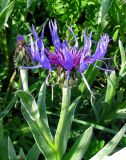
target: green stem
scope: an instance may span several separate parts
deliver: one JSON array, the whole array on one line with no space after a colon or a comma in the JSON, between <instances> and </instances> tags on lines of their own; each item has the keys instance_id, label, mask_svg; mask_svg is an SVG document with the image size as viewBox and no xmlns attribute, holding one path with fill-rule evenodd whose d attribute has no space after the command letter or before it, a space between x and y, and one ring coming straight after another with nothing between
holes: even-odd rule
<instances>
[{"instance_id":1,"label":"green stem","mask_svg":"<svg viewBox=\"0 0 126 160\"><path fill-rule=\"evenodd\" d=\"M63 130L65 126L68 113L68 111L70 103L71 92L71 88L67 87L69 88L65 88L65 86L62 90L63 95L62 98L62 103L60 117L58 125L56 132L55 139L55 144L57 152L57 160L61 160L62 156L64 152L64 147L62 142L64 137L64 132Z\"/></svg>"},{"instance_id":2,"label":"green stem","mask_svg":"<svg viewBox=\"0 0 126 160\"><path fill-rule=\"evenodd\" d=\"M20 74L22 85L24 91L29 91L28 86L28 70L26 69L20 69Z\"/></svg>"}]
</instances>

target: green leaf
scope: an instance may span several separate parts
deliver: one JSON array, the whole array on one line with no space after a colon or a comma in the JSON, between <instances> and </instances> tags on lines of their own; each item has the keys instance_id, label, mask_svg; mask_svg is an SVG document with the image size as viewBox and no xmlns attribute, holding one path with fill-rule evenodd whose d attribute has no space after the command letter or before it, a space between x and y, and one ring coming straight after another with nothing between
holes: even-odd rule
<instances>
[{"instance_id":1,"label":"green leaf","mask_svg":"<svg viewBox=\"0 0 126 160\"><path fill-rule=\"evenodd\" d=\"M13 10L14 6L14 1L13 1L6 7L5 8L0 14L0 31L4 25L7 21L9 17Z\"/></svg>"},{"instance_id":2,"label":"green leaf","mask_svg":"<svg viewBox=\"0 0 126 160\"><path fill-rule=\"evenodd\" d=\"M19 157L20 160L25 160L25 158L26 158L23 150L21 149L23 148L20 148L19 155L20 159Z\"/></svg>"},{"instance_id":3,"label":"green leaf","mask_svg":"<svg viewBox=\"0 0 126 160\"><path fill-rule=\"evenodd\" d=\"M18 160L16 154L15 150L10 138L8 136L8 154L9 160Z\"/></svg>"},{"instance_id":4,"label":"green leaf","mask_svg":"<svg viewBox=\"0 0 126 160\"><path fill-rule=\"evenodd\" d=\"M44 122L45 125L48 131L48 132L50 135L52 137L50 129L48 124L48 120L46 110L46 105L45 101L46 97L46 80L45 80L42 85L40 89L37 102L38 106L38 109L40 114L40 118L42 122Z\"/></svg>"},{"instance_id":5,"label":"green leaf","mask_svg":"<svg viewBox=\"0 0 126 160\"><path fill-rule=\"evenodd\" d=\"M125 65L126 61L126 59L125 50L121 41L120 39L119 42L118 41L119 45L119 46L121 57L121 67L123 67Z\"/></svg>"},{"instance_id":6,"label":"green leaf","mask_svg":"<svg viewBox=\"0 0 126 160\"><path fill-rule=\"evenodd\" d=\"M116 42L118 38L119 32L119 28L117 29L116 30L114 33L112 38L114 42Z\"/></svg>"},{"instance_id":7,"label":"green leaf","mask_svg":"<svg viewBox=\"0 0 126 160\"><path fill-rule=\"evenodd\" d=\"M27 8L29 8L32 4L34 0L27 0Z\"/></svg>"},{"instance_id":8,"label":"green leaf","mask_svg":"<svg viewBox=\"0 0 126 160\"><path fill-rule=\"evenodd\" d=\"M98 20L98 24L102 22L103 20L104 19L105 19L109 9L110 9L111 6L113 2L113 0L102 0L101 3L99 14Z\"/></svg>"},{"instance_id":9,"label":"green leaf","mask_svg":"<svg viewBox=\"0 0 126 160\"><path fill-rule=\"evenodd\" d=\"M4 10L6 6L7 8L8 3L9 5L10 0L5 0L7 1L3 0L0 0L0 11L1 13L3 9Z\"/></svg>"},{"instance_id":10,"label":"green leaf","mask_svg":"<svg viewBox=\"0 0 126 160\"><path fill-rule=\"evenodd\" d=\"M125 101L122 103L114 106L115 109L108 113L107 114L105 118L105 122L107 122L107 123L113 120L118 118L121 119L126 119L126 101Z\"/></svg>"},{"instance_id":11,"label":"green leaf","mask_svg":"<svg viewBox=\"0 0 126 160\"><path fill-rule=\"evenodd\" d=\"M25 108L22 107L22 111L23 115L27 122L30 128L35 140L37 145L38 145L38 147L45 157L45 158L49 160L56 159L55 151L54 146L52 139L51 140L47 132L45 132L45 130L44 126L40 124L41 122L38 123L38 122L32 120L29 115L25 109Z\"/></svg>"},{"instance_id":12,"label":"green leaf","mask_svg":"<svg viewBox=\"0 0 126 160\"><path fill-rule=\"evenodd\" d=\"M84 132L82 136L79 137L70 150L64 159L67 160L81 160L89 145L92 135L93 130L91 126L90 128L89 128Z\"/></svg>"},{"instance_id":13,"label":"green leaf","mask_svg":"<svg viewBox=\"0 0 126 160\"><path fill-rule=\"evenodd\" d=\"M3 127L2 122L4 121L0 120L0 159L3 160L8 160L8 153L7 155L8 150L7 145L8 145L7 140L7 138L3 136Z\"/></svg>"},{"instance_id":14,"label":"green leaf","mask_svg":"<svg viewBox=\"0 0 126 160\"><path fill-rule=\"evenodd\" d=\"M109 155L113 152L115 148L118 144L126 131L126 123L120 130L109 143L106 144L105 147L104 147L94 156L89 160L100 160Z\"/></svg>"},{"instance_id":15,"label":"green leaf","mask_svg":"<svg viewBox=\"0 0 126 160\"><path fill-rule=\"evenodd\" d=\"M26 92L21 90L22 91L17 91L16 94L20 97L21 101L21 102L27 111L32 120L36 121L39 120L40 116L38 109L38 107L34 98L30 93Z\"/></svg>"},{"instance_id":16,"label":"green leaf","mask_svg":"<svg viewBox=\"0 0 126 160\"><path fill-rule=\"evenodd\" d=\"M26 160L38 160L40 153L41 153L39 149L38 148L37 144L35 143L29 151L27 155L26 156Z\"/></svg>"},{"instance_id":17,"label":"green leaf","mask_svg":"<svg viewBox=\"0 0 126 160\"><path fill-rule=\"evenodd\" d=\"M6 116L9 112L13 106L17 99L17 96L14 96L12 100L11 99L11 103L10 101L6 108L2 111L0 113L0 120Z\"/></svg>"},{"instance_id":18,"label":"green leaf","mask_svg":"<svg viewBox=\"0 0 126 160\"><path fill-rule=\"evenodd\" d=\"M105 99L105 102L110 103L112 99L115 94L117 86L117 79L115 71L112 71L108 78L107 79L107 87Z\"/></svg>"},{"instance_id":19,"label":"green leaf","mask_svg":"<svg viewBox=\"0 0 126 160\"><path fill-rule=\"evenodd\" d=\"M47 125L48 127L48 121L46 111L46 105L45 101L46 97L46 81L44 81L40 89L37 102L40 115L41 116L41 120L45 122Z\"/></svg>"},{"instance_id":20,"label":"green leaf","mask_svg":"<svg viewBox=\"0 0 126 160\"><path fill-rule=\"evenodd\" d=\"M96 129L100 130L104 132L110 133L115 135L116 133L117 135L117 131L114 130L100 125L98 125L95 123L91 123L83 120L75 119L72 121L75 123L81 124L79 125L83 125L86 126L84 125L95 128ZM56 116L60 116L58 114L51 112L47 111L48 114L51 115ZM122 136L125 137L126 137L126 135Z\"/></svg>"}]
</instances>

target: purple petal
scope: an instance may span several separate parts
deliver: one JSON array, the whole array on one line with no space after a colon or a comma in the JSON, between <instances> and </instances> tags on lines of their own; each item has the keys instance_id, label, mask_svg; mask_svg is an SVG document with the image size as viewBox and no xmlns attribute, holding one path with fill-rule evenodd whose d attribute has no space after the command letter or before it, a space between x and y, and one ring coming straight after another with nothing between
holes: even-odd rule
<instances>
[{"instance_id":1,"label":"purple petal","mask_svg":"<svg viewBox=\"0 0 126 160\"><path fill-rule=\"evenodd\" d=\"M84 32L84 52L83 50L84 54L84 55L88 55L92 44L91 36L92 38L92 32L90 32L90 36L88 37L86 34L86 29Z\"/></svg>"},{"instance_id":2,"label":"purple petal","mask_svg":"<svg viewBox=\"0 0 126 160\"><path fill-rule=\"evenodd\" d=\"M32 25L32 29L30 30L33 35L36 41L39 37L38 36L38 34L33 24Z\"/></svg>"},{"instance_id":3,"label":"purple petal","mask_svg":"<svg viewBox=\"0 0 126 160\"><path fill-rule=\"evenodd\" d=\"M41 36L40 36L43 41L44 35L44 31L46 23L47 22L45 22L42 29Z\"/></svg>"},{"instance_id":4,"label":"purple petal","mask_svg":"<svg viewBox=\"0 0 126 160\"><path fill-rule=\"evenodd\" d=\"M59 59L58 59L62 66L67 70L71 70L73 66L73 60L71 54L69 52L68 48L64 46L64 48L62 50L62 54Z\"/></svg>"},{"instance_id":5,"label":"purple petal","mask_svg":"<svg viewBox=\"0 0 126 160\"><path fill-rule=\"evenodd\" d=\"M55 47L58 48L60 47L60 42L57 31L57 25L55 20L53 24L53 21L49 21L49 28L52 36L52 40Z\"/></svg>"},{"instance_id":6,"label":"purple petal","mask_svg":"<svg viewBox=\"0 0 126 160\"><path fill-rule=\"evenodd\" d=\"M95 53L92 57L94 60L95 61L103 58L105 55L107 51L108 44L110 40L109 41L109 36L106 34L102 36L98 43Z\"/></svg>"},{"instance_id":7,"label":"purple petal","mask_svg":"<svg viewBox=\"0 0 126 160\"><path fill-rule=\"evenodd\" d=\"M40 43L42 44L41 51L40 64L45 68L50 70L51 68L51 66L49 60L45 54L44 51L44 46L43 42Z\"/></svg>"},{"instance_id":8,"label":"purple petal","mask_svg":"<svg viewBox=\"0 0 126 160\"><path fill-rule=\"evenodd\" d=\"M79 72L83 73L88 67L88 62L84 61L84 55L83 55L80 60Z\"/></svg>"},{"instance_id":9,"label":"purple petal","mask_svg":"<svg viewBox=\"0 0 126 160\"><path fill-rule=\"evenodd\" d=\"M42 67L50 70L51 68L51 66L49 60L45 54L44 51L44 45L42 41L41 42L41 51L38 46L38 45L37 41L38 43L37 39L34 43L31 36L31 52L32 56L35 61L40 63Z\"/></svg>"}]
</instances>

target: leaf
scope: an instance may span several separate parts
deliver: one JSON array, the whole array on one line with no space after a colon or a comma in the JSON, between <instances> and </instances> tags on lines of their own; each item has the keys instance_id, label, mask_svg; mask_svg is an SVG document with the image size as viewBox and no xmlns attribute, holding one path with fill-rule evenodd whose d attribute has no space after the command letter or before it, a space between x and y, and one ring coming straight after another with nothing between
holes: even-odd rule
<instances>
[{"instance_id":1,"label":"leaf","mask_svg":"<svg viewBox=\"0 0 126 160\"><path fill-rule=\"evenodd\" d=\"M110 8L113 2L113 0L102 0L101 3L99 14L98 20L98 24L102 22L103 20L104 18L105 20L106 14L107 16L108 11Z\"/></svg>"},{"instance_id":2,"label":"leaf","mask_svg":"<svg viewBox=\"0 0 126 160\"><path fill-rule=\"evenodd\" d=\"M74 124L76 121L76 123L86 126L84 125L91 127L92 127L99 130L109 133L114 134L114 135L117 134L117 131L114 130L100 125L93 123L88 122L83 120L75 119L73 120ZM58 114L51 112L47 111L48 114L51 115L56 116L60 116ZM122 136L125 137L126 137L126 135Z\"/></svg>"},{"instance_id":3,"label":"leaf","mask_svg":"<svg viewBox=\"0 0 126 160\"><path fill-rule=\"evenodd\" d=\"M0 0L0 11L1 13L3 9L4 10L8 4L9 4L10 0L5 0L7 1L4 0Z\"/></svg>"},{"instance_id":4,"label":"leaf","mask_svg":"<svg viewBox=\"0 0 126 160\"><path fill-rule=\"evenodd\" d=\"M39 149L38 148L37 144L35 143L30 150L29 150L27 155L26 156L26 160L38 160L40 153L41 153Z\"/></svg>"},{"instance_id":5,"label":"leaf","mask_svg":"<svg viewBox=\"0 0 126 160\"><path fill-rule=\"evenodd\" d=\"M126 131L126 123L120 130L109 143L108 143L94 156L89 160L100 160L109 155L113 152L115 148L118 144Z\"/></svg>"},{"instance_id":6,"label":"leaf","mask_svg":"<svg viewBox=\"0 0 126 160\"><path fill-rule=\"evenodd\" d=\"M5 7L5 8L0 14L0 31L4 25L7 21L9 17L13 10L14 6L14 1L12 1L9 5Z\"/></svg>"},{"instance_id":7,"label":"leaf","mask_svg":"<svg viewBox=\"0 0 126 160\"><path fill-rule=\"evenodd\" d=\"M29 8L32 4L34 0L27 0L27 8Z\"/></svg>"},{"instance_id":8,"label":"leaf","mask_svg":"<svg viewBox=\"0 0 126 160\"><path fill-rule=\"evenodd\" d=\"M89 128L84 132L82 136L79 137L70 150L64 159L67 160L81 160L89 145L92 135L93 130L91 126L90 128Z\"/></svg>"},{"instance_id":9,"label":"leaf","mask_svg":"<svg viewBox=\"0 0 126 160\"><path fill-rule=\"evenodd\" d=\"M3 127L2 122L4 121L0 120L0 159L3 160L8 160L8 155L7 154L8 150L7 147L8 143L7 142L7 138L3 136Z\"/></svg>"},{"instance_id":10,"label":"leaf","mask_svg":"<svg viewBox=\"0 0 126 160\"><path fill-rule=\"evenodd\" d=\"M20 160L25 160L25 158L26 158L23 150L21 149L23 148L20 148L19 155L20 159L19 157Z\"/></svg>"},{"instance_id":11,"label":"leaf","mask_svg":"<svg viewBox=\"0 0 126 160\"><path fill-rule=\"evenodd\" d=\"M12 100L11 99L11 103L10 101L6 108L2 111L0 113L0 120L6 116L9 112L13 106L16 100L17 100L17 96L14 96Z\"/></svg>"},{"instance_id":12,"label":"leaf","mask_svg":"<svg viewBox=\"0 0 126 160\"><path fill-rule=\"evenodd\" d=\"M50 135L52 137L48 123L48 120L46 110L46 105L45 101L46 97L46 80L45 80L42 85L40 89L37 102L38 108L40 114L40 118L42 122L44 122L45 125L48 131L48 132Z\"/></svg>"},{"instance_id":13,"label":"leaf","mask_svg":"<svg viewBox=\"0 0 126 160\"><path fill-rule=\"evenodd\" d=\"M16 154L15 150L10 138L8 136L8 154L9 160L18 160Z\"/></svg>"},{"instance_id":14,"label":"leaf","mask_svg":"<svg viewBox=\"0 0 126 160\"><path fill-rule=\"evenodd\" d=\"M21 90L19 91L17 91L16 94L17 95L20 97L21 101L21 102L25 108L32 120L37 121L40 117L39 110L38 112L38 107L34 98L31 94Z\"/></svg>"},{"instance_id":15,"label":"leaf","mask_svg":"<svg viewBox=\"0 0 126 160\"><path fill-rule=\"evenodd\" d=\"M49 136L48 138L48 132L47 135L43 127L35 121L32 120L29 115L25 109L25 108L22 107L22 112L25 119L26 119L29 126L33 135L37 145L38 145L38 147L45 157L46 159L51 160L56 158L54 147L52 140L51 140Z\"/></svg>"},{"instance_id":16,"label":"leaf","mask_svg":"<svg viewBox=\"0 0 126 160\"><path fill-rule=\"evenodd\" d=\"M107 156L102 160L125 160L126 159L125 154L126 156L126 147L124 147L124 148L118 151L112 155L111 156Z\"/></svg>"},{"instance_id":17,"label":"leaf","mask_svg":"<svg viewBox=\"0 0 126 160\"><path fill-rule=\"evenodd\" d=\"M110 103L112 99L115 94L117 85L117 79L115 71L112 71L108 78L107 79L107 87L105 99L105 102Z\"/></svg>"},{"instance_id":18,"label":"leaf","mask_svg":"<svg viewBox=\"0 0 126 160\"><path fill-rule=\"evenodd\" d=\"M126 63L126 59L125 50L121 41L120 39L119 42L118 41L119 45L119 46L121 57L121 68L124 67L125 63Z\"/></svg>"},{"instance_id":19,"label":"leaf","mask_svg":"<svg viewBox=\"0 0 126 160\"><path fill-rule=\"evenodd\" d=\"M45 102L46 94L46 81L44 81L40 89L37 102L39 111L41 116L42 121L44 121L48 126L48 121L46 111L46 106Z\"/></svg>"},{"instance_id":20,"label":"leaf","mask_svg":"<svg viewBox=\"0 0 126 160\"><path fill-rule=\"evenodd\" d=\"M118 27L114 33L112 38L114 42L116 42L118 38L119 34L119 29Z\"/></svg>"},{"instance_id":21,"label":"leaf","mask_svg":"<svg viewBox=\"0 0 126 160\"><path fill-rule=\"evenodd\" d=\"M125 101L122 103L114 106L115 109L108 113L107 114L105 118L105 122L107 122L108 124L108 122L118 118L121 119L126 119L126 101Z\"/></svg>"}]
</instances>

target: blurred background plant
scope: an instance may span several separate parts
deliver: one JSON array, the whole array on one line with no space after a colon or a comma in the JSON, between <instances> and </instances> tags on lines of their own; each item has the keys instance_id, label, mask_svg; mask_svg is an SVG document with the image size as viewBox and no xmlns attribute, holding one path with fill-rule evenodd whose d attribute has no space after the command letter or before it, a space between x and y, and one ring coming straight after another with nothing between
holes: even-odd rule
<instances>
[{"instance_id":1,"label":"blurred background plant","mask_svg":"<svg viewBox=\"0 0 126 160\"><path fill-rule=\"evenodd\" d=\"M101 35L105 33L109 34L111 39L106 57L111 59L105 61L112 72L106 76L103 72L99 71L99 69L92 66L85 72L85 76L90 84L95 95L96 99L91 99L88 91L81 78L78 78L78 86L73 88L72 96L72 100L76 98L77 96L82 95L81 100L75 114L76 121L72 127L71 138L67 146L70 147L78 136L89 126L93 126L94 128L93 140L89 146L89 150L84 159L88 159L101 149L120 128L124 124L126 116L126 93L125 89L126 85L125 77L126 69L126 59L125 55L126 41L126 11L126 5L125 1L117 0L72 0L74 1L66 0L22 0L18 0L14 1L10 0L0 0L0 118L2 119L3 127L3 132L5 136L10 136L17 152L21 146L26 154L33 145L33 138L20 110L20 105L17 98L14 97L14 92L20 88L20 83L18 70L14 75L15 70L13 60L13 56L15 48L16 36L20 34L24 36L26 41L28 42L29 30L33 23L37 28L37 31L40 32L44 22L48 19L56 19L58 25L60 38L70 40L73 39L66 26L72 26L73 29L79 40L80 48L83 44L82 35L85 27L88 33L93 32L94 45L96 43ZM53 86L53 99L51 93L52 87L48 86L47 89L48 94L47 97L47 110L50 110L49 118L51 129L55 134L55 127L58 121L58 117L52 114L56 113L59 114L60 108L59 108L61 101L61 89L57 86ZM45 70L40 69L29 72L29 81L30 91L33 95L37 95L39 89L47 74ZM48 25L45 26L45 36L44 40L46 45L51 47L52 43L49 31ZM118 146L117 150L126 146L126 138L124 137ZM104 63L98 62L97 65L104 67Z\"/></svg>"}]
</instances>

